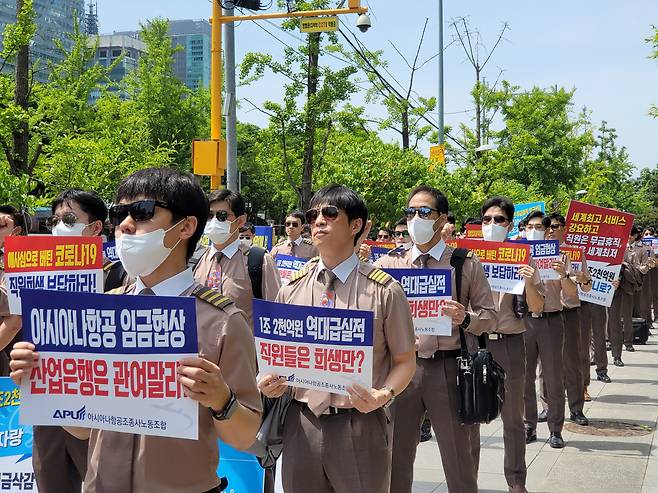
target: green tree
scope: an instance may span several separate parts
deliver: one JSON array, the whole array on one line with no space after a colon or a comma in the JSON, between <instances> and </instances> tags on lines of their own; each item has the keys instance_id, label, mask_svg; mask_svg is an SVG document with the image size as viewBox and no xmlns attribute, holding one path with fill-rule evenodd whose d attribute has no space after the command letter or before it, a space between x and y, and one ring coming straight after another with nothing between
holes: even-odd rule
<instances>
[{"instance_id":1,"label":"green tree","mask_svg":"<svg viewBox=\"0 0 658 493\"><path fill-rule=\"evenodd\" d=\"M653 50L651 54L650 53L650 58L654 59L658 59L658 26L652 26L653 33L651 37L647 38L646 41L652 46ZM650 113L653 117L658 118L658 108L656 105L652 105L650 109Z\"/></svg>"}]
</instances>

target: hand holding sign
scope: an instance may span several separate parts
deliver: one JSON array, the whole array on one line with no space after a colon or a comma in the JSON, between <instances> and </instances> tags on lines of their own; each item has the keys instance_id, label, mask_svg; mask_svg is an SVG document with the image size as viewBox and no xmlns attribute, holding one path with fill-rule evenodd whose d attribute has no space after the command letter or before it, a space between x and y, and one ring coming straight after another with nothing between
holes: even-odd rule
<instances>
[{"instance_id":1,"label":"hand holding sign","mask_svg":"<svg viewBox=\"0 0 658 493\"><path fill-rule=\"evenodd\" d=\"M217 411L223 409L230 399L230 389L224 380L219 367L215 364L201 357L189 357L181 359L181 365L178 369L178 380L183 386L184 395L206 407L212 408Z\"/></svg>"},{"instance_id":2,"label":"hand holding sign","mask_svg":"<svg viewBox=\"0 0 658 493\"><path fill-rule=\"evenodd\" d=\"M532 266L528 265L523 265L519 267L518 271L521 277L527 280L529 280L534 276L535 270Z\"/></svg>"},{"instance_id":3,"label":"hand holding sign","mask_svg":"<svg viewBox=\"0 0 658 493\"><path fill-rule=\"evenodd\" d=\"M14 346L10 354L11 359L10 364L11 371L10 376L16 385L20 386L24 377L29 377L31 369L37 365L39 359L39 355L36 351L34 344L27 342L17 342Z\"/></svg>"},{"instance_id":4,"label":"hand holding sign","mask_svg":"<svg viewBox=\"0 0 658 493\"><path fill-rule=\"evenodd\" d=\"M552 262L552 267L562 278L567 276L566 270L566 266L564 262L560 260L559 260Z\"/></svg>"},{"instance_id":5,"label":"hand holding sign","mask_svg":"<svg viewBox=\"0 0 658 493\"><path fill-rule=\"evenodd\" d=\"M283 395L286 391L288 387L286 383L285 379L275 374L267 374L260 378L258 382L258 388L261 393L270 398L277 398Z\"/></svg>"},{"instance_id":6,"label":"hand holding sign","mask_svg":"<svg viewBox=\"0 0 658 493\"><path fill-rule=\"evenodd\" d=\"M390 398L389 393L385 391L374 389L369 390L357 384L355 384L347 388L350 398L350 402L356 409L362 413L369 413L383 406Z\"/></svg>"},{"instance_id":7,"label":"hand holding sign","mask_svg":"<svg viewBox=\"0 0 658 493\"><path fill-rule=\"evenodd\" d=\"M443 309L444 314L452 318L453 322L459 325L464 321L466 312L464 306L460 303L456 301L452 300L447 300Z\"/></svg>"}]
</instances>

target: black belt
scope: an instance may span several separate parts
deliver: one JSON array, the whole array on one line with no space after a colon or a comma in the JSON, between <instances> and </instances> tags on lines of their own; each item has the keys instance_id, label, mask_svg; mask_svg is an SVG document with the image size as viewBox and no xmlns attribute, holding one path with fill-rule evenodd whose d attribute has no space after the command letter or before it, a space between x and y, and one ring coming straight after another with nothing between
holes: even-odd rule
<instances>
[{"instance_id":1,"label":"black belt","mask_svg":"<svg viewBox=\"0 0 658 493\"><path fill-rule=\"evenodd\" d=\"M543 312L538 316L529 312L527 315L528 318L532 318L536 319L547 318L554 316L559 315L563 312L561 311L556 311L554 312Z\"/></svg>"},{"instance_id":2,"label":"black belt","mask_svg":"<svg viewBox=\"0 0 658 493\"><path fill-rule=\"evenodd\" d=\"M577 307L567 308L563 308L563 311L575 311L580 309L582 307L578 306ZM560 312L555 312L558 313Z\"/></svg>"},{"instance_id":3,"label":"black belt","mask_svg":"<svg viewBox=\"0 0 658 493\"><path fill-rule=\"evenodd\" d=\"M427 358L422 358L420 359L436 360L441 359L456 358L461 356L461 350L458 349L454 350L440 350L436 351L433 355Z\"/></svg>"},{"instance_id":4,"label":"black belt","mask_svg":"<svg viewBox=\"0 0 658 493\"><path fill-rule=\"evenodd\" d=\"M334 415L347 414L356 411L356 409L354 408L341 408L330 406L329 406L321 416L326 415ZM300 404L308 408L308 403L298 401Z\"/></svg>"}]
</instances>

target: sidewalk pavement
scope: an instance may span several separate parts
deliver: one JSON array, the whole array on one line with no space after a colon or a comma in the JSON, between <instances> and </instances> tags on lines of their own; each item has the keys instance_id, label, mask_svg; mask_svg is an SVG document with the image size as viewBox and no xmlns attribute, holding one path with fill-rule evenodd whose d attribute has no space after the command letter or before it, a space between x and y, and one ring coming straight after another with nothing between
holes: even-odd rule
<instances>
[{"instance_id":1,"label":"sidewalk pavement","mask_svg":"<svg viewBox=\"0 0 658 493\"><path fill-rule=\"evenodd\" d=\"M563 449L551 449L547 442L549 435L546 423L539 423L537 431L538 441L527 446L526 459L528 466L527 490L532 493L658 493L658 439L655 434L658 417L658 331L655 327L647 345L635 345L635 353L623 352L624 368L614 367L609 353L609 373L612 383L606 384L596 381L595 367L591 367L592 381L589 390L593 400L585 405L584 412L591 422L591 427L580 427L568 421L569 413L567 408L563 437L567 446ZM507 492L508 488L503 472L503 456L502 422L498 419L490 424L481 426L482 447L478 481L481 493ZM414 468L414 480L413 493L448 493L435 438L419 445Z\"/></svg>"}]
</instances>

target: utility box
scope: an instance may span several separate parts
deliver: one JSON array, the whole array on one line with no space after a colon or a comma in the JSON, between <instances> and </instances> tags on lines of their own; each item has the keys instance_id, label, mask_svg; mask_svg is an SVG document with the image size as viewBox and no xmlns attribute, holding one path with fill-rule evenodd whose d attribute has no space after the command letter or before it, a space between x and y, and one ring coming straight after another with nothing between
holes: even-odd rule
<instances>
[{"instance_id":1,"label":"utility box","mask_svg":"<svg viewBox=\"0 0 658 493\"><path fill-rule=\"evenodd\" d=\"M215 176L222 175L226 169L227 161L226 141L222 139L220 140L197 140L193 141L192 157L193 165L193 171L195 175L206 176Z\"/></svg>"}]
</instances>

